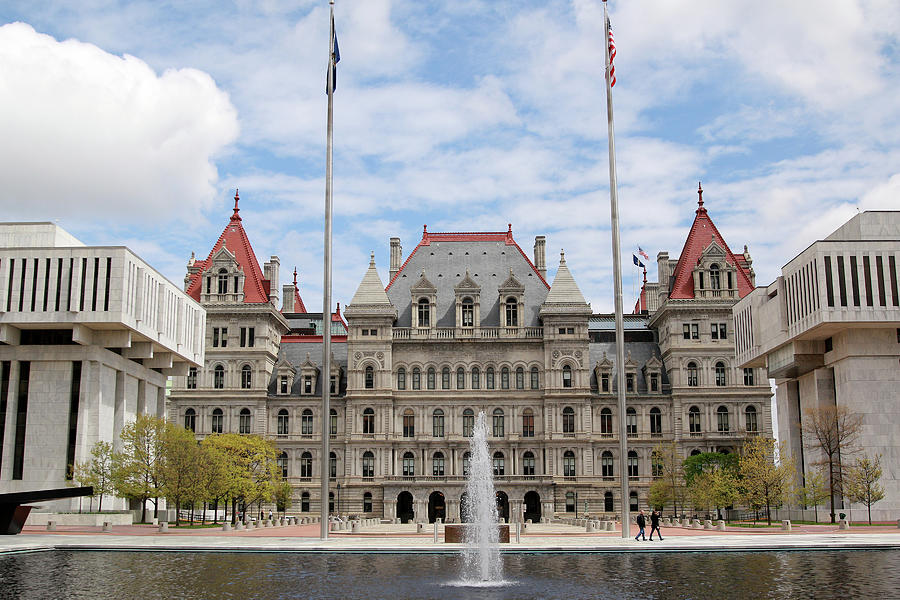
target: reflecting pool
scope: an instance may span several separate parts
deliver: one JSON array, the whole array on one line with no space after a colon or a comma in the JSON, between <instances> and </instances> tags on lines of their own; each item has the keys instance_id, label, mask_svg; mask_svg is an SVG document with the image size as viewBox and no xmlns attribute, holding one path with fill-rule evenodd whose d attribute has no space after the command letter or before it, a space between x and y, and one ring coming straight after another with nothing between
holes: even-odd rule
<instances>
[{"instance_id":1,"label":"reflecting pool","mask_svg":"<svg viewBox=\"0 0 900 600\"><path fill-rule=\"evenodd\" d=\"M770 598L815 598L819 599L894 598L900 589L900 551L827 551L803 552L609 554L504 554L504 583L478 587L466 585L460 580L462 558L455 554L352 554L125 552L60 551L0 556L0 598L32 599L57 598L196 598L277 599L300 598L368 599L399 600L405 598L437 599L484 598L488 599L671 598L715 599Z\"/></svg>"}]
</instances>

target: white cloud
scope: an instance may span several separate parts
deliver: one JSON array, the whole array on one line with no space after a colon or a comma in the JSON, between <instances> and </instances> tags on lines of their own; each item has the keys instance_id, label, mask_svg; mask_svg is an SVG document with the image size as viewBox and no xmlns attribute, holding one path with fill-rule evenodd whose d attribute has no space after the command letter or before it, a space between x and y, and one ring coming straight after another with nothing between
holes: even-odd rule
<instances>
[{"instance_id":1,"label":"white cloud","mask_svg":"<svg viewBox=\"0 0 900 600\"><path fill-rule=\"evenodd\" d=\"M165 221L179 216L189 218L208 206L214 196L217 171L213 159L238 137L237 111L208 74L192 69L167 70L159 76L139 58L113 56L90 44L72 40L60 42L20 22L0 27L0 107L0 135L6 142L0 148L0 198L7 218L43 218L47 216L112 217L126 221Z\"/></svg>"}]
</instances>

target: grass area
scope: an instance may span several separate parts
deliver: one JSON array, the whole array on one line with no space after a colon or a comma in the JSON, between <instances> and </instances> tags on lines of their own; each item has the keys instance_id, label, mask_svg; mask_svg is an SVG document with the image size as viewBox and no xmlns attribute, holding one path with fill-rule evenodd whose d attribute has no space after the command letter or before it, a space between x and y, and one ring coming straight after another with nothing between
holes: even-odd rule
<instances>
[{"instance_id":1,"label":"grass area","mask_svg":"<svg viewBox=\"0 0 900 600\"><path fill-rule=\"evenodd\" d=\"M199 523L180 522L182 523L176 527L179 529L199 529L218 528L222 528L222 521L214 524L209 522L205 523ZM169 522L170 527L174 528L177 525L173 522Z\"/></svg>"},{"instance_id":2,"label":"grass area","mask_svg":"<svg viewBox=\"0 0 900 600\"><path fill-rule=\"evenodd\" d=\"M780 528L780 523L773 521L771 526L764 522L728 522L727 525L732 527L755 528L765 528L779 526Z\"/></svg>"}]
</instances>

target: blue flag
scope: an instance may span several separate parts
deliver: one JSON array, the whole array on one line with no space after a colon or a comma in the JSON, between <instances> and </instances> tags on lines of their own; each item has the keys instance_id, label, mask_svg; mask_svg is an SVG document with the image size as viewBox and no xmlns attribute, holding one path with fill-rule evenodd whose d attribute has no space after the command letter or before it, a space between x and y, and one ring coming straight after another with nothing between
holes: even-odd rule
<instances>
[{"instance_id":1,"label":"blue flag","mask_svg":"<svg viewBox=\"0 0 900 600\"><path fill-rule=\"evenodd\" d=\"M333 50L330 59L332 62L331 68L332 72L332 92L336 90L337 84L337 73L336 68L337 64L340 60L340 55L337 37L333 19L332 17L331 26L331 34L333 41ZM327 75L326 76L326 94L328 91Z\"/></svg>"},{"instance_id":2,"label":"blue flag","mask_svg":"<svg viewBox=\"0 0 900 600\"><path fill-rule=\"evenodd\" d=\"M633 261L634 265L642 268L645 266L644 265L638 258L634 253L633 255Z\"/></svg>"}]
</instances>

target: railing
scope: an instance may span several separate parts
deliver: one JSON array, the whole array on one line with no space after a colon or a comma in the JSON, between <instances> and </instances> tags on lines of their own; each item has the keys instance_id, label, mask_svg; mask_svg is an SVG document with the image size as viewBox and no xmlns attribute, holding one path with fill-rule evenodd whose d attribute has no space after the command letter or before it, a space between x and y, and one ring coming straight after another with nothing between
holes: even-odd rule
<instances>
[{"instance_id":1,"label":"railing","mask_svg":"<svg viewBox=\"0 0 900 600\"><path fill-rule=\"evenodd\" d=\"M543 327L464 327L442 328L411 328L393 328L392 333L393 340L424 340L485 339L489 340L502 339L541 339L543 335Z\"/></svg>"}]
</instances>

